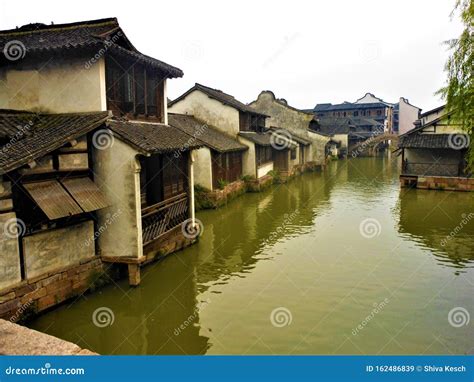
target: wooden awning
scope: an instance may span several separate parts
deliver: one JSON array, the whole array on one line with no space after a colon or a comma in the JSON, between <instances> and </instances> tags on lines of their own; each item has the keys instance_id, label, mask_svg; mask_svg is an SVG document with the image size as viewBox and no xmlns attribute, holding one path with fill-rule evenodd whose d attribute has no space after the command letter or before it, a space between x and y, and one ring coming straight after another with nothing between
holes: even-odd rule
<instances>
[{"instance_id":1,"label":"wooden awning","mask_svg":"<svg viewBox=\"0 0 474 382\"><path fill-rule=\"evenodd\" d=\"M83 213L97 210L108 206L105 198L101 192L90 178L86 177L63 179L59 181L55 180L50 180L22 184L32 198L49 219L53 220Z\"/></svg>"},{"instance_id":2,"label":"wooden awning","mask_svg":"<svg viewBox=\"0 0 474 382\"><path fill-rule=\"evenodd\" d=\"M24 184L26 190L48 218L52 220L73 215L81 214L83 211L57 180L50 180L48 181L44 181L32 183Z\"/></svg>"},{"instance_id":3,"label":"wooden awning","mask_svg":"<svg viewBox=\"0 0 474 382\"><path fill-rule=\"evenodd\" d=\"M102 193L91 179L87 177L64 179L60 181L66 189L85 212L89 212L101 209L107 207L108 205L104 196Z\"/></svg>"}]
</instances>

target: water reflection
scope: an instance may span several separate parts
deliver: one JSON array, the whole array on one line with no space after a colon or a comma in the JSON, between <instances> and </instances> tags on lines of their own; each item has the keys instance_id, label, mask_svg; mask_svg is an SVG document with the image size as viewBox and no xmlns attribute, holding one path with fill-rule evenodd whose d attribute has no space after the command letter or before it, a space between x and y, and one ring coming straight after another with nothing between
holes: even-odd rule
<instances>
[{"instance_id":1,"label":"water reflection","mask_svg":"<svg viewBox=\"0 0 474 382\"><path fill-rule=\"evenodd\" d=\"M31 327L71 341L102 354L143 354L270 353L358 353L362 348L365 353L401 353L444 352L431 338L431 333L447 330L445 313L453 306L469 306L472 288L466 277L457 277L451 284L452 268L457 272L471 272L474 256L474 218L464 225L451 240L446 239L460 224L463 214L474 213L473 194L399 189L398 178L399 164L397 159L381 157L332 162L324 173L310 173L262 193L246 194L219 210L199 212L198 216L205 226L198 244L145 268L140 287L131 289L124 280L43 315L30 323ZM375 303L388 296L392 302L378 318L377 324L348 342L347 337ZM268 322L269 313L278 306L290 308L294 318L292 326L278 331ZM382 229L381 235L369 241L360 235L359 222L368 217L379 219ZM115 318L113 325L103 328L93 325L92 316L95 310L102 307L112 309ZM449 344L455 352L465 352L469 345L460 330L451 334ZM395 342L387 343L406 321L412 322ZM425 307L422 314L412 307ZM443 288L439 299L432 296ZM426 262L426 258L435 258L437 262ZM423 276L411 275L415 269ZM322 324L314 331L315 323Z\"/></svg>"},{"instance_id":2,"label":"water reflection","mask_svg":"<svg viewBox=\"0 0 474 382\"><path fill-rule=\"evenodd\" d=\"M474 193L425 190L416 190L404 189L400 191L399 204L399 232L409 240L415 241L424 247L431 249L440 264L457 268L473 267L474 257Z\"/></svg>"}]
</instances>

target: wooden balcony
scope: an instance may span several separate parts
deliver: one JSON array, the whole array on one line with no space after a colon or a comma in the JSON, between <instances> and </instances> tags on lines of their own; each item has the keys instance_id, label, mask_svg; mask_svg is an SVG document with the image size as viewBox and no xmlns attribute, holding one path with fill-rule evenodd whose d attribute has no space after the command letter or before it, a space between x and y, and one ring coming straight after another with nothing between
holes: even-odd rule
<instances>
[{"instance_id":1,"label":"wooden balcony","mask_svg":"<svg viewBox=\"0 0 474 382\"><path fill-rule=\"evenodd\" d=\"M142 228L143 244L144 246L159 238L177 226L183 223L188 217L188 212L189 208L188 203L188 197L187 193L182 193L166 200L142 209Z\"/></svg>"}]
</instances>

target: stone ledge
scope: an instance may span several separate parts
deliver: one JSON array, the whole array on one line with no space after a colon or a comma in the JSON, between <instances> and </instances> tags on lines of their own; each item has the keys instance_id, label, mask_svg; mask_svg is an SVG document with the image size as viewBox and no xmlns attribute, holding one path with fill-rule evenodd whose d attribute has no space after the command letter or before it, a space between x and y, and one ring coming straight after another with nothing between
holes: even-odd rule
<instances>
[{"instance_id":1,"label":"stone ledge","mask_svg":"<svg viewBox=\"0 0 474 382\"><path fill-rule=\"evenodd\" d=\"M78 345L19 325L0 319L0 354L7 355L98 355L90 350L80 348Z\"/></svg>"}]
</instances>

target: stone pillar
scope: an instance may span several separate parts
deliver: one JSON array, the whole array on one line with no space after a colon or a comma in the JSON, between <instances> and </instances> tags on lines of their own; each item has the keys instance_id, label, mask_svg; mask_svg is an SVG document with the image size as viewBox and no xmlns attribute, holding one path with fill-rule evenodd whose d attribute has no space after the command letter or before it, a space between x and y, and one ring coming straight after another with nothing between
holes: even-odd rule
<instances>
[{"instance_id":1,"label":"stone pillar","mask_svg":"<svg viewBox=\"0 0 474 382\"><path fill-rule=\"evenodd\" d=\"M139 285L141 280L140 273L140 268L139 264L128 264L128 268L129 284L131 286L137 286Z\"/></svg>"}]
</instances>

